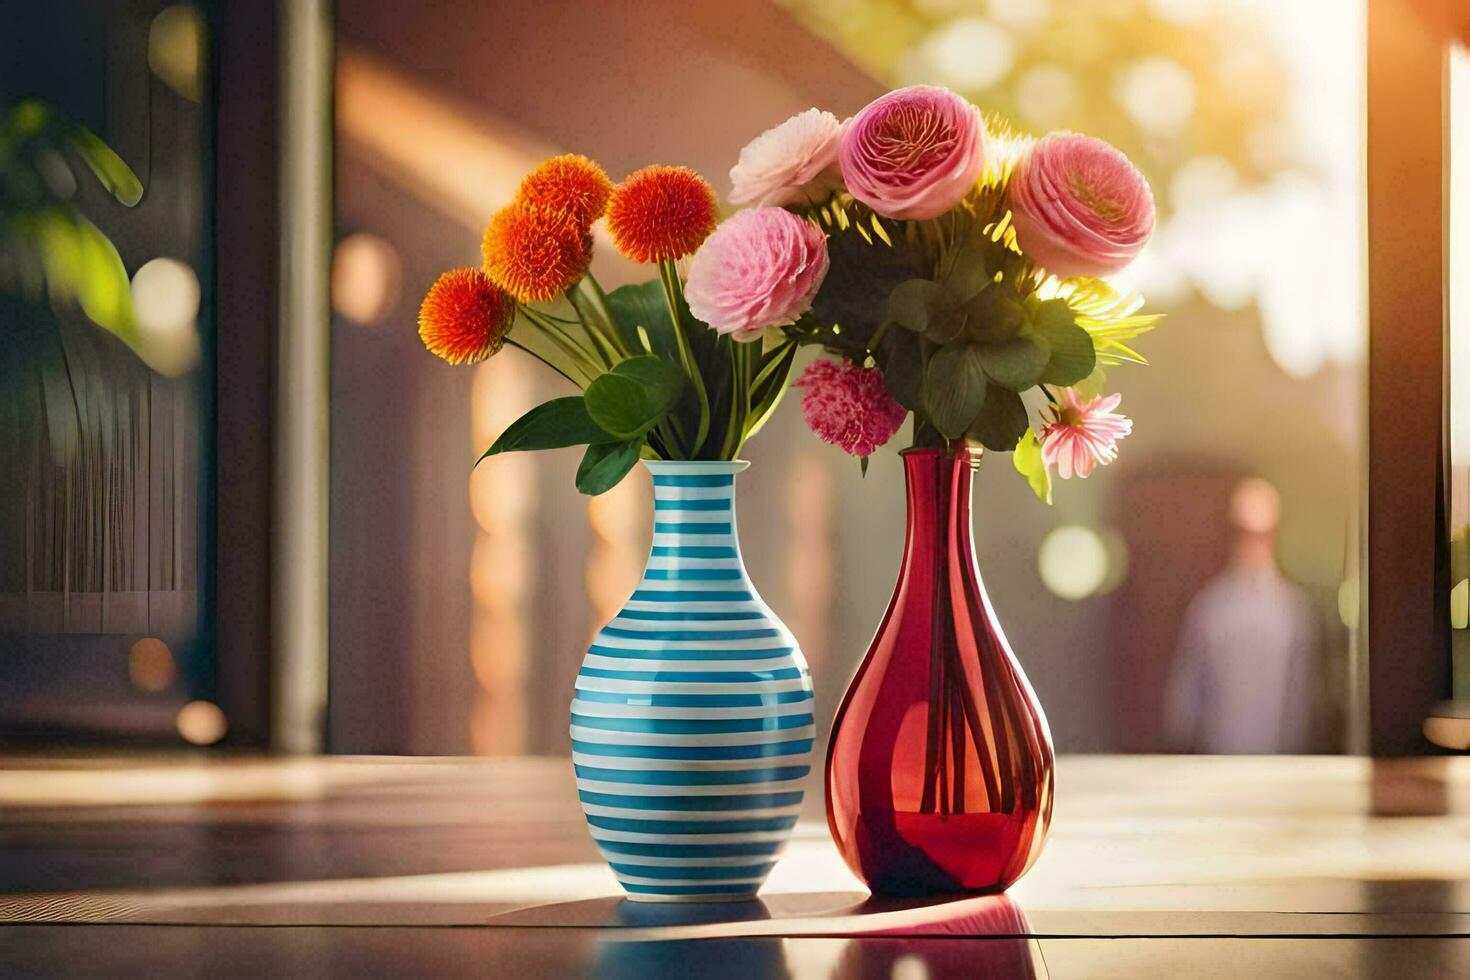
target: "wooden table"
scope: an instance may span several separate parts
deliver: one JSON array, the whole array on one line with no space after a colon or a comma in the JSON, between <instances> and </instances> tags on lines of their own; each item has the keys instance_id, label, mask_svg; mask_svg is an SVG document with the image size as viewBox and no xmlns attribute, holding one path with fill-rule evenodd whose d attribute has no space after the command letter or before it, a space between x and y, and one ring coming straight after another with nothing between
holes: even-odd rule
<instances>
[{"instance_id":1,"label":"wooden table","mask_svg":"<svg viewBox=\"0 0 1470 980\"><path fill-rule=\"evenodd\" d=\"M924 903L871 902L831 847L817 799L756 905L662 906L625 903L585 832L566 760L118 758L0 760L0 974L390 975L855 977L1028 976L1470 976L1470 813L1470 762L1457 758L1383 764L1352 758L1069 757L1059 762L1057 811L1051 840L1039 864L1007 896Z\"/></svg>"}]
</instances>

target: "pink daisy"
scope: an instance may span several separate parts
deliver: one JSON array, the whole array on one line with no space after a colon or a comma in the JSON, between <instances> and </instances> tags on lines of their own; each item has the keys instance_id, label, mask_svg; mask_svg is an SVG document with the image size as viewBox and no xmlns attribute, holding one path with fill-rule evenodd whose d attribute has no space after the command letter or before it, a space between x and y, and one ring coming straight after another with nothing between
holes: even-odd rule
<instances>
[{"instance_id":1,"label":"pink daisy","mask_svg":"<svg viewBox=\"0 0 1470 980\"><path fill-rule=\"evenodd\" d=\"M1074 474L1082 479L1088 477L1096 466L1108 464L1117 457L1116 443L1131 432L1133 421L1113 411L1120 403L1121 395L1115 394L1083 401L1072 387L1061 391L1060 403L1053 406L1054 418L1040 432L1041 452L1044 465L1062 479L1070 479Z\"/></svg>"},{"instance_id":2,"label":"pink daisy","mask_svg":"<svg viewBox=\"0 0 1470 980\"><path fill-rule=\"evenodd\" d=\"M894 400L884 386L881 371L876 368L865 368L848 361L815 360L806 368L796 385L804 389L802 408L807 425L821 440L838 446L853 456L865 457L890 440L902 425L908 410Z\"/></svg>"}]
</instances>

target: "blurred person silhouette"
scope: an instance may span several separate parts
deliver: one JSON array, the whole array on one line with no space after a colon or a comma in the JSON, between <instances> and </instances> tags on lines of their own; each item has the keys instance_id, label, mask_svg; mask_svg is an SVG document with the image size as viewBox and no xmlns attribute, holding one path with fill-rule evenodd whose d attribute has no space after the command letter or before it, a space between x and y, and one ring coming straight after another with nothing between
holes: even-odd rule
<instances>
[{"instance_id":1,"label":"blurred person silhouette","mask_svg":"<svg viewBox=\"0 0 1470 980\"><path fill-rule=\"evenodd\" d=\"M1192 600L1185 615L1167 694L1165 726L1172 749L1185 752L1232 754L1297 753L1313 749L1313 671L1319 638L1317 617L1306 594L1282 575L1274 555L1280 515L1280 495L1270 483L1253 477L1237 484L1230 497L1230 517L1235 533L1228 564Z\"/></svg>"}]
</instances>

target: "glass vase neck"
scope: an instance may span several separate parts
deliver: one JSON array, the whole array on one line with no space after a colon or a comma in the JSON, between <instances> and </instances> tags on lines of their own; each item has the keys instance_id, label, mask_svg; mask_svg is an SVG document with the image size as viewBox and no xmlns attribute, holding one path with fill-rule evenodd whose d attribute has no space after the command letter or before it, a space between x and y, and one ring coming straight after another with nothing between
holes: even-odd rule
<instances>
[{"instance_id":1,"label":"glass vase neck","mask_svg":"<svg viewBox=\"0 0 1470 980\"><path fill-rule=\"evenodd\" d=\"M971 514L972 476L980 458L980 450L928 448L906 449L901 454L905 469L907 507L904 566L921 557L930 560L952 554L961 558L967 568L974 569L974 551Z\"/></svg>"}]
</instances>

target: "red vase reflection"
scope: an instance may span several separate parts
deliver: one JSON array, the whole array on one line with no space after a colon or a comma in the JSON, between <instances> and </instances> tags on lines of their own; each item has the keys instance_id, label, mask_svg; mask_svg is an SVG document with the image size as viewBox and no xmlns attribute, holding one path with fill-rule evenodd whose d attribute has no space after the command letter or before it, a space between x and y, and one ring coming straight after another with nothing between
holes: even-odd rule
<instances>
[{"instance_id":1,"label":"red vase reflection","mask_svg":"<svg viewBox=\"0 0 1470 980\"><path fill-rule=\"evenodd\" d=\"M837 712L825 767L829 829L849 867L876 893L891 895L940 894L1005 890L1032 866L1044 843L1052 810L1054 756L1047 722L1032 689L1009 648L980 581L971 532L972 457L964 450L912 449L904 452L907 496L907 534L899 579L884 619Z\"/></svg>"}]
</instances>

